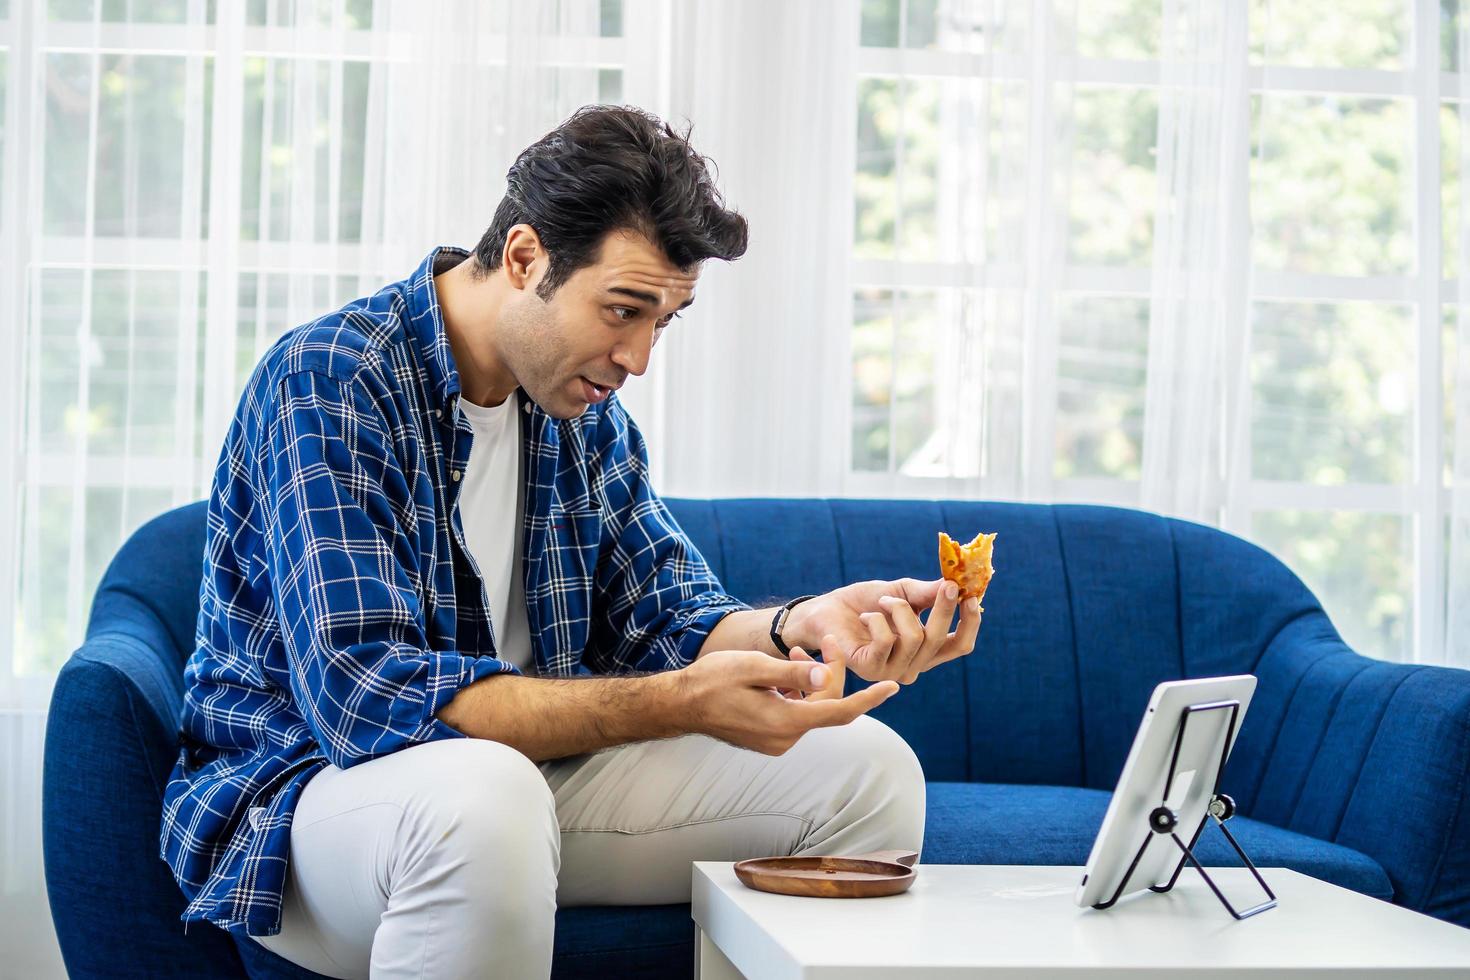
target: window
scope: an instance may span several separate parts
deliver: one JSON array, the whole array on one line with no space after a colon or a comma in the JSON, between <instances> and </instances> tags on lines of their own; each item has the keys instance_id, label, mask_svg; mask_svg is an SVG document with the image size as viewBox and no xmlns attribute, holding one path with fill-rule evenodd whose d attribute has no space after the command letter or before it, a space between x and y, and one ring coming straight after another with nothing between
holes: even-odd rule
<instances>
[{"instance_id":1,"label":"window","mask_svg":"<svg viewBox=\"0 0 1470 980\"><path fill-rule=\"evenodd\" d=\"M0 491L0 528L20 544L18 584L0 603L13 633L0 644L0 685L44 683L81 640L95 587L120 544L143 520L206 494L223 436L246 378L264 350L283 330L404 274L392 220L393 143L406 135L386 124L416 25L373 22L389 5L363 0L329 2L62 0L20 5L0 0L0 221L17 291L4 299L24 352L16 410L22 413L17 476ZM562 116L584 103L620 100L625 62L621 0L567 0L546 9L548 44L537 56L537 85ZM490 91L505 68L505 41L481 37L475 66Z\"/></svg>"},{"instance_id":2,"label":"window","mask_svg":"<svg viewBox=\"0 0 1470 980\"><path fill-rule=\"evenodd\" d=\"M1095 0L1032 16L1039 6L941 0L865 0L859 57L850 469L855 485L872 494L945 494L1138 505L1144 440L1155 213L1163 0ZM1443 645L1447 496L1453 403L1454 292L1461 235L1458 0L1249 0L1245 81L1250 112L1247 463L1220 515L1221 524L1272 549L1315 590L1350 644L1370 655L1421 660Z\"/></svg>"}]
</instances>

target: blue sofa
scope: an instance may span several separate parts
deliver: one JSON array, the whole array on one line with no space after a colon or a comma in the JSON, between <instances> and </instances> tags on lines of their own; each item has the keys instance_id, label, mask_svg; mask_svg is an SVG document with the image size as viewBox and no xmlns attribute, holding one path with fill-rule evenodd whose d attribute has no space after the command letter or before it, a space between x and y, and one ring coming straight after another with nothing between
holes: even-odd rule
<instances>
[{"instance_id":1,"label":"blue sofa","mask_svg":"<svg viewBox=\"0 0 1470 980\"><path fill-rule=\"evenodd\" d=\"M1115 508L920 501L796 500L669 500L670 507L732 593L757 604L859 580L935 573L937 532L998 531L997 568L975 654L925 675L875 712L913 745L929 779L924 863L1082 864L1151 689L1165 679L1252 671L1260 681L1222 785L1240 805L1231 827L1260 866L1284 866L1470 927L1470 671L1373 662L1346 647L1311 593L1271 555L1217 529ZM161 791L174 760L183 662L193 643L205 515L203 503L166 513L142 528L122 547L98 587L86 640L57 678L48 731L44 789L45 860L52 914L72 976L306 976L252 942L177 921L184 901L157 852ZM559 910L554 977L662 977L691 974L693 953L688 906ZM1235 864L1220 834L1210 832L1201 847L1208 863Z\"/></svg>"}]
</instances>

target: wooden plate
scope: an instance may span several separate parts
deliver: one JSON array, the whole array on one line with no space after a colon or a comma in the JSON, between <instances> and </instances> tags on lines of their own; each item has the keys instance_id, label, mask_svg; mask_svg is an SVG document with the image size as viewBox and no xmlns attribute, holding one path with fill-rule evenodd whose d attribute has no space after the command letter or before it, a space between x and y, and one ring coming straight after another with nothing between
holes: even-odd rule
<instances>
[{"instance_id":1,"label":"wooden plate","mask_svg":"<svg viewBox=\"0 0 1470 980\"><path fill-rule=\"evenodd\" d=\"M917 876L913 866L918 856L916 852L893 850L846 856L773 857L740 861L733 866L737 876L749 888L782 894L826 898L857 898L893 895L907 890Z\"/></svg>"}]
</instances>

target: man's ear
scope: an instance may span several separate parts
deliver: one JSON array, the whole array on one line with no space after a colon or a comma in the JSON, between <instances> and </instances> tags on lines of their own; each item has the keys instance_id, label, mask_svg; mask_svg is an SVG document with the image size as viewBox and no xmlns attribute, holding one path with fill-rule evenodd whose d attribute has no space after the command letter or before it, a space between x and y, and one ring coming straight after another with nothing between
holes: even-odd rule
<instances>
[{"instance_id":1,"label":"man's ear","mask_svg":"<svg viewBox=\"0 0 1470 980\"><path fill-rule=\"evenodd\" d=\"M508 233L502 257L502 269L512 287L518 290L524 290L534 285L544 273L548 258L537 233L529 224L519 224L512 227Z\"/></svg>"}]
</instances>

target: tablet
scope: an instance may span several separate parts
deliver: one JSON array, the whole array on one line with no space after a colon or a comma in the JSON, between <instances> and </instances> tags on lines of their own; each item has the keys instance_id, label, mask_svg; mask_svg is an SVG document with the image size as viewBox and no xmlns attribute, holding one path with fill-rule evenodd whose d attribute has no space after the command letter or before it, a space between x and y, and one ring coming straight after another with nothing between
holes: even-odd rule
<instances>
[{"instance_id":1,"label":"tablet","mask_svg":"<svg viewBox=\"0 0 1470 980\"><path fill-rule=\"evenodd\" d=\"M1079 906L1095 906L1156 885L1166 886L1184 855L1167 834L1152 833L1148 819L1150 812L1163 803L1179 815L1177 835L1189 846L1212 798L1223 759L1228 755L1227 732L1233 745L1257 683L1252 674L1163 682L1153 692L1093 846L1075 898ZM1191 711L1175 763L1175 746L1185 708L1233 701L1240 702L1231 731L1231 707ZM1130 877L1128 871L1146 838L1150 840ZM1173 761L1175 770L1172 787L1164 786ZM1116 894L1126 875L1128 879L1125 891Z\"/></svg>"}]
</instances>

